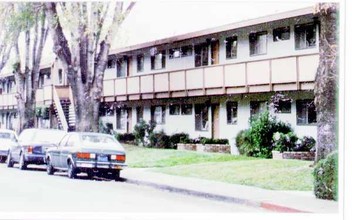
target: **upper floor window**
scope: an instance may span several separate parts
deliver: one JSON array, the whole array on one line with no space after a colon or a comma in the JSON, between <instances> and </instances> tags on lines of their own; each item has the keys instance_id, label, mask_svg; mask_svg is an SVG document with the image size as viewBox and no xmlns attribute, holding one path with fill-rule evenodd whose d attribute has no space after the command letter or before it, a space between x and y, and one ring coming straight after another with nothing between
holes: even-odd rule
<instances>
[{"instance_id":1,"label":"upper floor window","mask_svg":"<svg viewBox=\"0 0 352 220\"><path fill-rule=\"evenodd\" d=\"M186 46L181 46L183 47L169 49L169 59L179 58L182 57L191 56L192 54L193 49L192 45L188 45Z\"/></svg>"},{"instance_id":2,"label":"upper floor window","mask_svg":"<svg viewBox=\"0 0 352 220\"><path fill-rule=\"evenodd\" d=\"M230 102L230 101L226 103L227 115L227 123L230 124L236 124L237 122L237 115L238 103L236 102Z\"/></svg>"},{"instance_id":3,"label":"upper floor window","mask_svg":"<svg viewBox=\"0 0 352 220\"><path fill-rule=\"evenodd\" d=\"M298 49L304 49L311 48L316 46L316 25L312 23L313 24L297 25L295 27L295 48Z\"/></svg>"},{"instance_id":4,"label":"upper floor window","mask_svg":"<svg viewBox=\"0 0 352 220\"><path fill-rule=\"evenodd\" d=\"M302 125L313 124L317 122L316 119L316 111L313 99L309 99L305 100L297 100L296 103L297 119L297 123L298 125Z\"/></svg>"},{"instance_id":5,"label":"upper floor window","mask_svg":"<svg viewBox=\"0 0 352 220\"><path fill-rule=\"evenodd\" d=\"M195 65L196 67L203 66L207 66L209 61L209 48L208 44L204 43L195 46Z\"/></svg>"},{"instance_id":6,"label":"upper floor window","mask_svg":"<svg viewBox=\"0 0 352 220\"><path fill-rule=\"evenodd\" d=\"M116 65L117 69L115 70L117 70L116 75L118 77L125 77L127 75L128 67L128 59L127 57L123 57L118 59L117 58Z\"/></svg>"},{"instance_id":7,"label":"upper floor window","mask_svg":"<svg viewBox=\"0 0 352 220\"><path fill-rule=\"evenodd\" d=\"M115 68L116 64L116 61L113 59L108 59L107 65L107 69L111 69Z\"/></svg>"},{"instance_id":8,"label":"upper floor window","mask_svg":"<svg viewBox=\"0 0 352 220\"><path fill-rule=\"evenodd\" d=\"M267 32L265 31L261 32L253 33L252 32L249 36L250 51L250 55L255 55L266 54L267 52Z\"/></svg>"},{"instance_id":9,"label":"upper floor window","mask_svg":"<svg viewBox=\"0 0 352 220\"><path fill-rule=\"evenodd\" d=\"M137 54L137 72L143 72L144 70L144 56L143 54L139 54L138 56Z\"/></svg>"},{"instance_id":10,"label":"upper floor window","mask_svg":"<svg viewBox=\"0 0 352 220\"><path fill-rule=\"evenodd\" d=\"M62 69L59 69L58 72L59 84L62 84L63 78L63 76Z\"/></svg>"},{"instance_id":11,"label":"upper floor window","mask_svg":"<svg viewBox=\"0 0 352 220\"><path fill-rule=\"evenodd\" d=\"M290 28L288 25L287 27L283 27L277 28L273 30L273 41L276 42L280 41L289 40L290 38Z\"/></svg>"},{"instance_id":12,"label":"upper floor window","mask_svg":"<svg viewBox=\"0 0 352 220\"><path fill-rule=\"evenodd\" d=\"M152 70L156 70L165 68L165 50L162 51L157 53L151 56L151 68Z\"/></svg>"},{"instance_id":13,"label":"upper floor window","mask_svg":"<svg viewBox=\"0 0 352 220\"><path fill-rule=\"evenodd\" d=\"M230 37L226 38L225 43L226 41L226 57L227 59L236 58L237 54L237 46L238 42L237 41L237 36L232 36L234 37Z\"/></svg>"}]
</instances>

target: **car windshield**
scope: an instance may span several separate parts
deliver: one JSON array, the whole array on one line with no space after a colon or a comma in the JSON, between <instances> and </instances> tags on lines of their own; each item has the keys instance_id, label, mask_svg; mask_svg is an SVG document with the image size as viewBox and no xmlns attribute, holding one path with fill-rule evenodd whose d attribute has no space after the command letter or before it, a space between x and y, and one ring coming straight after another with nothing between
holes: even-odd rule
<instances>
[{"instance_id":1,"label":"car windshield","mask_svg":"<svg viewBox=\"0 0 352 220\"><path fill-rule=\"evenodd\" d=\"M81 137L82 142L86 144L90 144L105 143L116 143L115 139L112 137L104 135L92 134L82 134Z\"/></svg>"},{"instance_id":2,"label":"car windshield","mask_svg":"<svg viewBox=\"0 0 352 220\"><path fill-rule=\"evenodd\" d=\"M10 140L15 142L17 141L16 137L13 133L5 132L0 132L0 139L10 139Z\"/></svg>"},{"instance_id":3,"label":"car windshield","mask_svg":"<svg viewBox=\"0 0 352 220\"><path fill-rule=\"evenodd\" d=\"M47 129L49 130L42 129L44 130L27 130L23 131L23 135L21 132L20 139L21 141L36 142L44 142L55 143L55 144L59 143L65 134L65 132L58 130L53 130Z\"/></svg>"}]
</instances>

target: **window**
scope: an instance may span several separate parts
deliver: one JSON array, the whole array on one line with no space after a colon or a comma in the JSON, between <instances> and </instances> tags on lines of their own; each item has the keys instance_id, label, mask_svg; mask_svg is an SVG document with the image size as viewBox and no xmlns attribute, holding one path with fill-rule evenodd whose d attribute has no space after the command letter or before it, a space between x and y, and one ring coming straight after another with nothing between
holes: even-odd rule
<instances>
[{"instance_id":1,"label":"window","mask_svg":"<svg viewBox=\"0 0 352 220\"><path fill-rule=\"evenodd\" d=\"M195 107L195 129L198 131L207 131L208 129L208 106L207 106L203 104L196 104Z\"/></svg>"},{"instance_id":2,"label":"window","mask_svg":"<svg viewBox=\"0 0 352 220\"><path fill-rule=\"evenodd\" d=\"M128 58L126 57L121 58L117 59L116 63L117 71L117 75L115 76L120 77L126 77L128 68Z\"/></svg>"},{"instance_id":3,"label":"window","mask_svg":"<svg viewBox=\"0 0 352 220\"><path fill-rule=\"evenodd\" d=\"M143 120L143 114L144 108L142 106L138 106L136 109L136 113L137 123L141 123Z\"/></svg>"},{"instance_id":4,"label":"window","mask_svg":"<svg viewBox=\"0 0 352 220\"><path fill-rule=\"evenodd\" d=\"M181 56L181 49L179 48L172 48L174 49L170 49L169 52L169 58L171 59L176 58L180 58Z\"/></svg>"},{"instance_id":5,"label":"window","mask_svg":"<svg viewBox=\"0 0 352 220\"><path fill-rule=\"evenodd\" d=\"M165 50L162 51L151 56L151 68L152 70L156 70L165 68Z\"/></svg>"},{"instance_id":6,"label":"window","mask_svg":"<svg viewBox=\"0 0 352 220\"><path fill-rule=\"evenodd\" d=\"M107 69L111 69L115 68L116 64L116 61L113 59L108 59L107 65Z\"/></svg>"},{"instance_id":7,"label":"window","mask_svg":"<svg viewBox=\"0 0 352 220\"><path fill-rule=\"evenodd\" d=\"M295 48L298 49L304 49L311 48L316 46L316 28L314 24L307 24L303 25L299 25L295 26Z\"/></svg>"},{"instance_id":8,"label":"window","mask_svg":"<svg viewBox=\"0 0 352 220\"><path fill-rule=\"evenodd\" d=\"M127 113L126 115L126 110L121 108L117 108L116 111L116 129L125 129L126 127L126 119Z\"/></svg>"},{"instance_id":9,"label":"window","mask_svg":"<svg viewBox=\"0 0 352 220\"><path fill-rule=\"evenodd\" d=\"M193 51L193 49L192 45L189 45L181 47L181 57L191 56Z\"/></svg>"},{"instance_id":10,"label":"window","mask_svg":"<svg viewBox=\"0 0 352 220\"><path fill-rule=\"evenodd\" d=\"M204 43L205 44L196 45L195 48L195 67L203 66L207 66L208 64L208 56L209 58L208 49L208 44Z\"/></svg>"},{"instance_id":11,"label":"window","mask_svg":"<svg viewBox=\"0 0 352 220\"><path fill-rule=\"evenodd\" d=\"M251 101L250 104L250 116L251 118L256 117L261 113L267 110L267 102L265 101Z\"/></svg>"},{"instance_id":12,"label":"window","mask_svg":"<svg viewBox=\"0 0 352 220\"><path fill-rule=\"evenodd\" d=\"M226 57L227 59L236 58L237 54L237 36L232 36L234 37L230 37L226 38L225 43L226 41Z\"/></svg>"},{"instance_id":13,"label":"window","mask_svg":"<svg viewBox=\"0 0 352 220\"><path fill-rule=\"evenodd\" d=\"M230 102L230 101L226 103L227 115L227 123L230 124L237 124L237 115L238 103L236 102Z\"/></svg>"},{"instance_id":14,"label":"window","mask_svg":"<svg viewBox=\"0 0 352 220\"><path fill-rule=\"evenodd\" d=\"M137 54L137 72L143 72L144 70L144 56L143 54L139 54L138 56Z\"/></svg>"},{"instance_id":15,"label":"window","mask_svg":"<svg viewBox=\"0 0 352 220\"><path fill-rule=\"evenodd\" d=\"M171 59L183 57L190 56L192 55L192 51L193 49L192 45L186 45L188 46L183 46L179 48L175 48L169 49L169 59Z\"/></svg>"},{"instance_id":16,"label":"window","mask_svg":"<svg viewBox=\"0 0 352 220\"><path fill-rule=\"evenodd\" d=\"M316 112L313 98L308 100L298 100L296 101L297 119L297 124L299 125L303 125L312 124L316 123Z\"/></svg>"},{"instance_id":17,"label":"window","mask_svg":"<svg viewBox=\"0 0 352 220\"><path fill-rule=\"evenodd\" d=\"M275 106L275 113L291 113L291 101L289 100L279 100L278 104L279 105Z\"/></svg>"},{"instance_id":18,"label":"window","mask_svg":"<svg viewBox=\"0 0 352 220\"><path fill-rule=\"evenodd\" d=\"M152 106L151 111L151 115L152 121L156 123L157 124L164 124L165 122L165 106Z\"/></svg>"},{"instance_id":19,"label":"window","mask_svg":"<svg viewBox=\"0 0 352 220\"><path fill-rule=\"evenodd\" d=\"M169 109L169 111L170 115L180 115L180 105L178 104L170 104Z\"/></svg>"},{"instance_id":20,"label":"window","mask_svg":"<svg viewBox=\"0 0 352 220\"><path fill-rule=\"evenodd\" d=\"M182 104L181 107L181 114L184 115L192 115L192 104Z\"/></svg>"},{"instance_id":21,"label":"window","mask_svg":"<svg viewBox=\"0 0 352 220\"><path fill-rule=\"evenodd\" d=\"M290 38L290 28L288 25L287 27L283 27L277 28L273 30L273 41L276 42L280 41L289 40Z\"/></svg>"},{"instance_id":22,"label":"window","mask_svg":"<svg viewBox=\"0 0 352 220\"><path fill-rule=\"evenodd\" d=\"M266 31L262 31L264 32L252 33L249 35L250 51L250 55L255 55L266 54L267 50L267 33Z\"/></svg>"},{"instance_id":23,"label":"window","mask_svg":"<svg viewBox=\"0 0 352 220\"><path fill-rule=\"evenodd\" d=\"M62 69L60 69L58 70L59 84L62 84L63 74L62 73Z\"/></svg>"}]
</instances>

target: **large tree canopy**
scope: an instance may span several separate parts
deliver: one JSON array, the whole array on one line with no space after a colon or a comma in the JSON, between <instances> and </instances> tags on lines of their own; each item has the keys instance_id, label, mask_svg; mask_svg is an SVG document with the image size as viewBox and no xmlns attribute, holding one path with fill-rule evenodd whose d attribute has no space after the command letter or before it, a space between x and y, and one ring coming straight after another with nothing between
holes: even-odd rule
<instances>
[{"instance_id":1,"label":"large tree canopy","mask_svg":"<svg viewBox=\"0 0 352 220\"><path fill-rule=\"evenodd\" d=\"M68 77L68 80L72 90L76 116L76 130L83 131L97 131L98 127L99 107L103 89L103 77L107 62L109 50L113 39L120 26L132 9L135 3L133 1L125 10L123 2L69 2L63 3L49 2L45 5L54 46L53 50L59 58Z\"/></svg>"}]
</instances>

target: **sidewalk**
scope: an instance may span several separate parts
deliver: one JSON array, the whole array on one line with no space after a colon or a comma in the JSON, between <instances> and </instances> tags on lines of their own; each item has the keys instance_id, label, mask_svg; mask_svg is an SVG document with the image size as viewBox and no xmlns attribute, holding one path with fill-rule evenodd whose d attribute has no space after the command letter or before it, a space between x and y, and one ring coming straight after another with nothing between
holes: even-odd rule
<instances>
[{"instance_id":1,"label":"sidewalk","mask_svg":"<svg viewBox=\"0 0 352 220\"><path fill-rule=\"evenodd\" d=\"M159 173L146 169L128 168L122 171L121 177L126 179L127 183L143 185L172 192L185 194L220 201L246 205L254 207L259 207L278 212L296 212L319 213L338 213L338 203L334 201L316 199L312 192L290 191L280 191L268 190L255 187L231 184L213 181L194 178L176 176Z\"/></svg>"}]
</instances>

